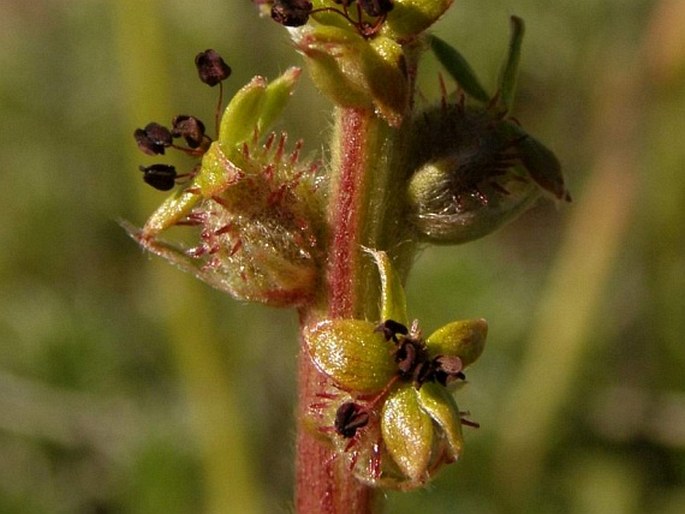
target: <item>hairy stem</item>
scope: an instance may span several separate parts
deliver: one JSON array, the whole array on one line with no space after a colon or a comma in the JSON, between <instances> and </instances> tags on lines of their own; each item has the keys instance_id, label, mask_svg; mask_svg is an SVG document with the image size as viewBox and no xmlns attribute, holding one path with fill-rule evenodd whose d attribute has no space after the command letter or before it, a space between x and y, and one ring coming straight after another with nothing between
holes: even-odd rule
<instances>
[{"instance_id":1,"label":"hairy stem","mask_svg":"<svg viewBox=\"0 0 685 514\"><path fill-rule=\"evenodd\" d=\"M335 133L337 143L334 147L334 171L338 174L333 179L333 192L329 205L329 220L332 231L328 262L328 316L333 317L354 317L359 306L357 288L360 270L362 225L368 205L364 196L368 196L368 190L365 186L369 176L370 158L375 152L369 147L372 142L369 137L372 126L379 122L368 111L348 109L338 113Z\"/></svg>"},{"instance_id":2,"label":"hairy stem","mask_svg":"<svg viewBox=\"0 0 685 514\"><path fill-rule=\"evenodd\" d=\"M328 252L325 301L317 308L311 307L301 311L301 321L303 328L323 317L334 318L366 317L377 320L378 288L368 286L379 281L372 273L377 273L363 252L363 247L386 248L393 243L384 229L397 219L396 212L388 198L393 191L383 185L391 183L391 176L398 168L392 164L396 158L396 142L400 136L400 131L390 127L370 111L355 109L339 109L336 114L336 123L333 138L333 159L331 196L329 200L329 224L331 229ZM330 390L330 383L311 363L303 344L299 360L299 395L296 476L296 504L298 513L340 514L352 512L362 514L371 513L375 504L373 490L356 480L340 459L336 459L329 445L306 428L307 408L323 393ZM388 233L397 235L397 231L389 227Z\"/></svg>"}]
</instances>

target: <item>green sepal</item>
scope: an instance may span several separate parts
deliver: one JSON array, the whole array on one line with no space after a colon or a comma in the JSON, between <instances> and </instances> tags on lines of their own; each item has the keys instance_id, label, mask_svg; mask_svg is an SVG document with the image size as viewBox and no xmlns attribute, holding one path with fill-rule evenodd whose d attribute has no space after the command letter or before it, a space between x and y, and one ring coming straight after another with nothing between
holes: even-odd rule
<instances>
[{"instance_id":1,"label":"green sepal","mask_svg":"<svg viewBox=\"0 0 685 514\"><path fill-rule=\"evenodd\" d=\"M364 51L369 51L369 47L360 36L347 30L334 27L317 27L316 31L308 27L304 27L308 30L300 30L295 41L300 51L305 55L311 77L314 83L323 94L327 96L335 103L344 107L351 107L372 109L372 99L359 64L355 61L359 60L358 54ZM356 66L348 66L351 62Z\"/></svg>"},{"instance_id":2,"label":"green sepal","mask_svg":"<svg viewBox=\"0 0 685 514\"><path fill-rule=\"evenodd\" d=\"M252 138L257 122L260 118L263 104L265 100L265 94L267 82L264 77L256 76L233 96L223 113L220 124L218 142L229 152L239 144Z\"/></svg>"},{"instance_id":3,"label":"green sepal","mask_svg":"<svg viewBox=\"0 0 685 514\"><path fill-rule=\"evenodd\" d=\"M451 460L457 460L462 452L464 444L460 415L458 407L453 397L445 387L433 382L423 383L423 385L417 392L418 403L440 428L448 445Z\"/></svg>"},{"instance_id":4,"label":"green sepal","mask_svg":"<svg viewBox=\"0 0 685 514\"><path fill-rule=\"evenodd\" d=\"M311 19L315 20L318 24L328 26L333 26L353 32L358 33L357 28L352 25L349 20L340 15L340 11L334 13L331 9L331 0L311 0L312 6L312 10Z\"/></svg>"},{"instance_id":5,"label":"green sepal","mask_svg":"<svg viewBox=\"0 0 685 514\"><path fill-rule=\"evenodd\" d=\"M431 334L426 340L426 345L429 351L432 356L442 355L455 356L461 358L464 368L473 363L482 353L484 349L488 328L486 320L482 319L475 319L473 320L465 320L452 322L440 328Z\"/></svg>"},{"instance_id":6,"label":"green sepal","mask_svg":"<svg viewBox=\"0 0 685 514\"><path fill-rule=\"evenodd\" d=\"M424 482L429 478L428 469L433 449L434 437L434 429L432 419L421 406L417 398L417 392L412 386L398 388L389 394L381 412L381 432L387 451L402 472L406 476L416 485Z\"/></svg>"},{"instance_id":7,"label":"green sepal","mask_svg":"<svg viewBox=\"0 0 685 514\"><path fill-rule=\"evenodd\" d=\"M201 197L199 194L190 192L185 189L177 189L171 193L149 218L142 230L141 238L151 238L172 226L178 221L188 215Z\"/></svg>"},{"instance_id":8,"label":"green sepal","mask_svg":"<svg viewBox=\"0 0 685 514\"><path fill-rule=\"evenodd\" d=\"M368 394L380 392L396 374L397 368L392 356L394 348L391 342L386 342L382 335L375 331L375 325L367 321L352 319L325 320L305 329L304 336L311 357L317 368L330 377L339 388L354 394Z\"/></svg>"},{"instance_id":9,"label":"green sepal","mask_svg":"<svg viewBox=\"0 0 685 514\"><path fill-rule=\"evenodd\" d=\"M452 4L454 0L395 0L393 8L389 13L381 29L380 33L385 36L399 42L403 42L414 38L432 26L445 12Z\"/></svg>"},{"instance_id":10,"label":"green sepal","mask_svg":"<svg viewBox=\"0 0 685 514\"><path fill-rule=\"evenodd\" d=\"M292 33L298 49L306 56L312 78L318 88L336 104L346 107L373 109L391 125L396 126L401 123L409 102L409 87L403 64L403 51L401 45L387 38L377 37L370 42L349 29L332 26L320 25L316 26L306 26Z\"/></svg>"},{"instance_id":11,"label":"green sepal","mask_svg":"<svg viewBox=\"0 0 685 514\"><path fill-rule=\"evenodd\" d=\"M368 75L368 81L374 105L379 115L387 121L389 125L396 127L401 124L408 108L410 92L408 79L406 75L404 51L401 45L392 39L385 37L375 37L370 44L375 53L369 55L364 65L365 71Z\"/></svg>"},{"instance_id":12,"label":"green sepal","mask_svg":"<svg viewBox=\"0 0 685 514\"><path fill-rule=\"evenodd\" d=\"M290 67L282 74L267 85L260 115L257 121L256 127L259 134L264 135L280 117L283 111L287 105L301 74L301 68L295 67Z\"/></svg>"},{"instance_id":13,"label":"green sepal","mask_svg":"<svg viewBox=\"0 0 685 514\"><path fill-rule=\"evenodd\" d=\"M252 138L256 130L258 134L264 134L279 117L285 107L301 73L301 69L291 67L280 76L269 83L264 77L256 76L236 93L227 106L221 120L218 140L227 156L232 159L234 149L244 142Z\"/></svg>"},{"instance_id":14,"label":"green sepal","mask_svg":"<svg viewBox=\"0 0 685 514\"><path fill-rule=\"evenodd\" d=\"M239 257L234 265L217 268L204 265L204 261L196 259L188 255L185 249L171 243L151 237L155 235L147 232L147 226L141 230L125 222L120 222L125 230L146 250L164 259L181 270L190 274L214 288L227 293L240 300L258 302L275 307L295 306L311 300L312 292L316 278L316 272L309 259L295 263L278 252L274 245L263 245L258 254L251 248L243 249L242 261ZM244 233L246 241L253 238L249 230ZM230 252L230 249L222 249L222 253Z\"/></svg>"},{"instance_id":15,"label":"green sepal","mask_svg":"<svg viewBox=\"0 0 685 514\"><path fill-rule=\"evenodd\" d=\"M141 230L125 222L120 223L130 236L134 239L146 250L164 259L179 269L190 274L216 288L227 292L235 297L235 292L231 289L212 280L212 274L202 269L198 261L187 255L183 249L171 243L165 241L147 237L145 229Z\"/></svg>"},{"instance_id":16,"label":"green sepal","mask_svg":"<svg viewBox=\"0 0 685 514\"><path fill-rule=\"evenodd\" d=\"M516 16L511 16L510 20L511 26L511 31L507 57L501 69L498 83L499 89L499 102L503 107L505 112L511 111L516 91L516 85L520 60L521 48L525 27L523 20Z\"/></svg>"},{"instance_id":17,"label":"green sepal","mask_svg":"<svg viewBox=\"0 0 685 514\"><path fill-rule=\"evenodd\" d=\"M366 251L373 257L378 268L381 281L381 321L389 320L393 320L405 325L409 325L406 297L400 278L393 268L389 257L385 252L368 249Z\"/></svg>"},{"instance_id":18,"label":"green sepal","mask_svg":"<svg viewBox=\"0 0 685 514\"><path fill-rule=\"evenodd\" d=\"M245 170L236 166L227 156L223 149L225 147L217 142L213 142L210 146L207 152L203 155L200 171L193 179L191 186L198 190L203 197L207 198L224 191L227 187L238 183L245 176Z\"/></svg>"},{"instance_id":19,"label":"green sepal","mask_svg":"<svg viewBox=\"0 0 685 514\"><path fill-rule=\"evenodd\" d=\"M479 101L486 103L490 100L490 96L485 90L478 79L474 71L460 52L443 40L431 34L429 40L432 51L445 69L467 94Z\"/></svg>"}]
</instances>

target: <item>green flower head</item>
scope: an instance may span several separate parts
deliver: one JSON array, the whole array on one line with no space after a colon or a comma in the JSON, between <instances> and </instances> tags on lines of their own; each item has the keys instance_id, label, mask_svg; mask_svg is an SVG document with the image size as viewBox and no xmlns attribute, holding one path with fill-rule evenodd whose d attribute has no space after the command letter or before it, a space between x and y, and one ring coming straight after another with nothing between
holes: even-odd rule
<instances>
[{"instance_id":1,"label":"green flower head","mask_svg":"<svg viewBox=\"0 0 685 514\"><path fill-rule=\"evenodd\" d=\"M477 359L483 351L487 330L487 323L481 319L451 322L424 338L416 321L409 325L404 291L385 253L370 251L380 270L382 292L381 323L355 319L326 319L308 328L305 334L309 352L316 366L333 381L339 392L330 394L330 402L320 405L320 429L329 433L340 454L347 459L351 468L360 479L370 484L409 489L423 485L445 464L457 460L463 449L462 414L448 388L466 379L463 370Z\"/></svg>"},{"instance_id":2,"label":"green flower head","mask_svg":"<svg viewBox=\"0 0 685 514\"><path fill-rule=\"evenodd\" d=\"M173 190L152 215L141 229L125 224L126 229L143 247L216 288L240 300L253 301L280 307L302 305L312 297L317 279L321 198L318 187L322 186L316 162L300 158L301 141L289 152L287 145L287 134L270 132L271 128L280 117L298 81L301 71L293 66L271 82L258 75L233 95L220 118L217 111L216 139L212 139L205 132L205 125L194 116L180 115L174 117L171 130L153 121L133 134L139 148L148 155L163 155L170 147L201 159L189 173L179 175L173 166L162 164L141 167L144 181L159 190ZM209 86L222 88L222 81L230 75L231 69L213 49L197 54L195 61L200 79ZM192 232L178 241L164 239L172 227L182 227Z\"/></svg>"}]
</instances>

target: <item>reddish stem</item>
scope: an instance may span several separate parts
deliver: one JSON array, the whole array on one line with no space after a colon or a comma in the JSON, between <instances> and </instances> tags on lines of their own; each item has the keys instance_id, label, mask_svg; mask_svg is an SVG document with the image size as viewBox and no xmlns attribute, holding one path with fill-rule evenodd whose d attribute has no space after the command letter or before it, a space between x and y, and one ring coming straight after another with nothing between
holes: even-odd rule
<instances>
[{"instance_id":1,"label":"reddish stem","mask_svg":"<svg viewBox=\"0 0 685 514\"><path fill-rule=\"evenodd\" d=\"M329 222L332 232L329 253L328 283L329 291L329 317L354 317L355 313L357 274L359 267L361 225L367 155L367 132L370 114L365 111L350 109L342 114L340 133L342 139L339 174L336 188L330 201L330 215Z\"/></svg>"},{"instance_id":2,"label":"reddish stem","mask_svg":"<svg viewBox=\"0 0 685 514\"><path fill-rule=\"evenodd\" d=\"M308 406L317 400L316 392L329 390L330 384L314 367L309 356L301 352L299 360L299 379L300 397L297 445L296 478L296 512L300 514L371 514L374 494L372 489L356 480L342 459L337 459L330 445L305 426L304 418Z\"/></svg>"},{"instance_id":3,"label":"reddish stem","mask_svg":"<svg viewBox=\"0 0 685 514\"><path fill-rule=\"evenodd\" d=\"M337 176L329 205L329 225L331 229L327 276L328 294L328 305L326 317L353 317L360 309L356 289L359 282L361 241L361 223L365 210L365 175L367 171L368 142L367 131L372 114L363 110L346 109L341 114L337 143L341 153L337 160ZM336 459L330 445L306 428L307 409L323 394L330 390L331 384L314 366L302 341L299 359L299 392L297 454L296 461L296 506L298 514L371 514L373 504L373 490L357 481L341 459ZM301 311L301 327L315 322L320 314L311 308Z\"/></svg>"}]
</instances>

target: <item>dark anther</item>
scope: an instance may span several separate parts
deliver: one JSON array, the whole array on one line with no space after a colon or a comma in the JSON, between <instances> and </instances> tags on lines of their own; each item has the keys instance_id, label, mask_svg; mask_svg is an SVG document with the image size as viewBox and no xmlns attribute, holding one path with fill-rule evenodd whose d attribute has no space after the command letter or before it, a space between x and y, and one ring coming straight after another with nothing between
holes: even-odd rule
<instances>
[{"instance_id":1,"label":"dark anther","mask_svg":"<svg viewBox=\"0 0 685 514\"><path fill-rule=\"evenodd\" d=\"M387 342L392 339L395 343L398 343L398 334L405 336L408 334L408 330L406 326L400 323L390 319L388 319L380 324L375 328L375 332L381 332Z\"/></svg>"},{"instance_id":2,"label":"dark anther","mask_svg":"<svg viewBox=\"0 0 685 514\"><path fill-rule=\"evenodd\" d=\"M198 54L195 58L195 63L201 81L212 87L218 84L230 76L231 72L231 68L227 65L219 54L212 48Z\"/></svg>"},{"instance_id":3,"label":"dark anther","mask_svg":"<svg viewBox=\"0 0 685 514\"><path fill-rule=\"evenodd\" d=\"M154 164L147 167L141 165L139 169L144 173L143 178L146 183L159 190L164 191L170 190L174 187L176 179L178 175L175 167L163 164Z\"/></svg>"},{"instance_id":4,"label":"dark anther","mask_svg":"<svg viewBox=\"0 0 685 514\"><path fill-rule=\"evenodd\" d=\"M313 7L311 1L307 0L274 0L271 11L271 18L282 25L294 27L301 26L307 23L308 19Z\"/></svg>"},{"instance_id":5,"label":"dark anther","mask_svg":"<svg viewBox=\"0 0 685 514\"><path fill-rule=\"evenodd\" d=\"M196 148L201 145L205 134L205 126L198 118L188 115L177 115L172 121L172 129L171 134L174 138L183 137L190 148Z\"/></svg>"},{"instance_id":6,"label":"dark anther","mask_svg":"<svg viewBox=\"0 0 685 514\"><path fill-rule=\"evenodd\" d=\"M393 0L359 0L359 4L361 7L369 16L376 17L385 15L393 9L394 5Z\"/></svg>"},{"instance_id":7,"label":"dark anther","mask_svg":"<svg viewBox=\"0 0 685 514\"><path fill-rule=\"evenodd\" d=\"M413 371L412 376L412 381L416 389L420 389L420 388L423 383L433 381L435 377L435 371L432 362L426 361L421 361L423 362L418 362Z\"/></svg>"},{"instance_id":8,"label":"dark anther","mask_svg":"<svg viewBox=\"0 0 685 514\"><path fill-rule=\"evenodd\" d=\"M398 370L401 376L406 377L411 376L415 367L420 361L421 353L419 349L413 341L405 339L400 344L394 356L396 362L398 366Z\"/></svg>"},{"instance_id":9,"label":"dark anther","mask_svg":"<svg viewBox=\"0 0 685 514\"><path fill-rule=\"evenodd\" d=\"M369 414L363 407L353 402L345 402L337 409L334 424L335 431L344 438L353 438L356 434L357 430L367 425L369 420Z\"/></svg>"},{"instance_id":10,"label":"dark anther","mask_svg":"<svg viewBox=\"0 0 685 514\"><path fill-rule=\"evenodd\" d=\"M458 379L464 380L466 378L462 370L463 366L462 360L457 356L439 355L433 359L434 376L436 381L442 385L445 386L451 382Z\"/></svg>"},{"instance_id":11,"label":"dark anther","mask_svg":"<svg viewBox=\"0 0 685 514\"><path fill-rule=\"evenodd\" d=\"M172 136L170 131L165 127L154 122L150 122L144 129L136 129L134 133L134 137L140 150L149 155L157 155L165 153L165 148L171 146L172 142Z\"/></svg>"},{"instance_id":12,"label":"dark anther","mask_svg":"<svg viewBox=\"0 0 685 514\"><path fill-rule=\"evenodd\" d=\"M348 7L356 0L333 0L335 4L343 5L343 7Z\"/></svg>"}]
</instances>

